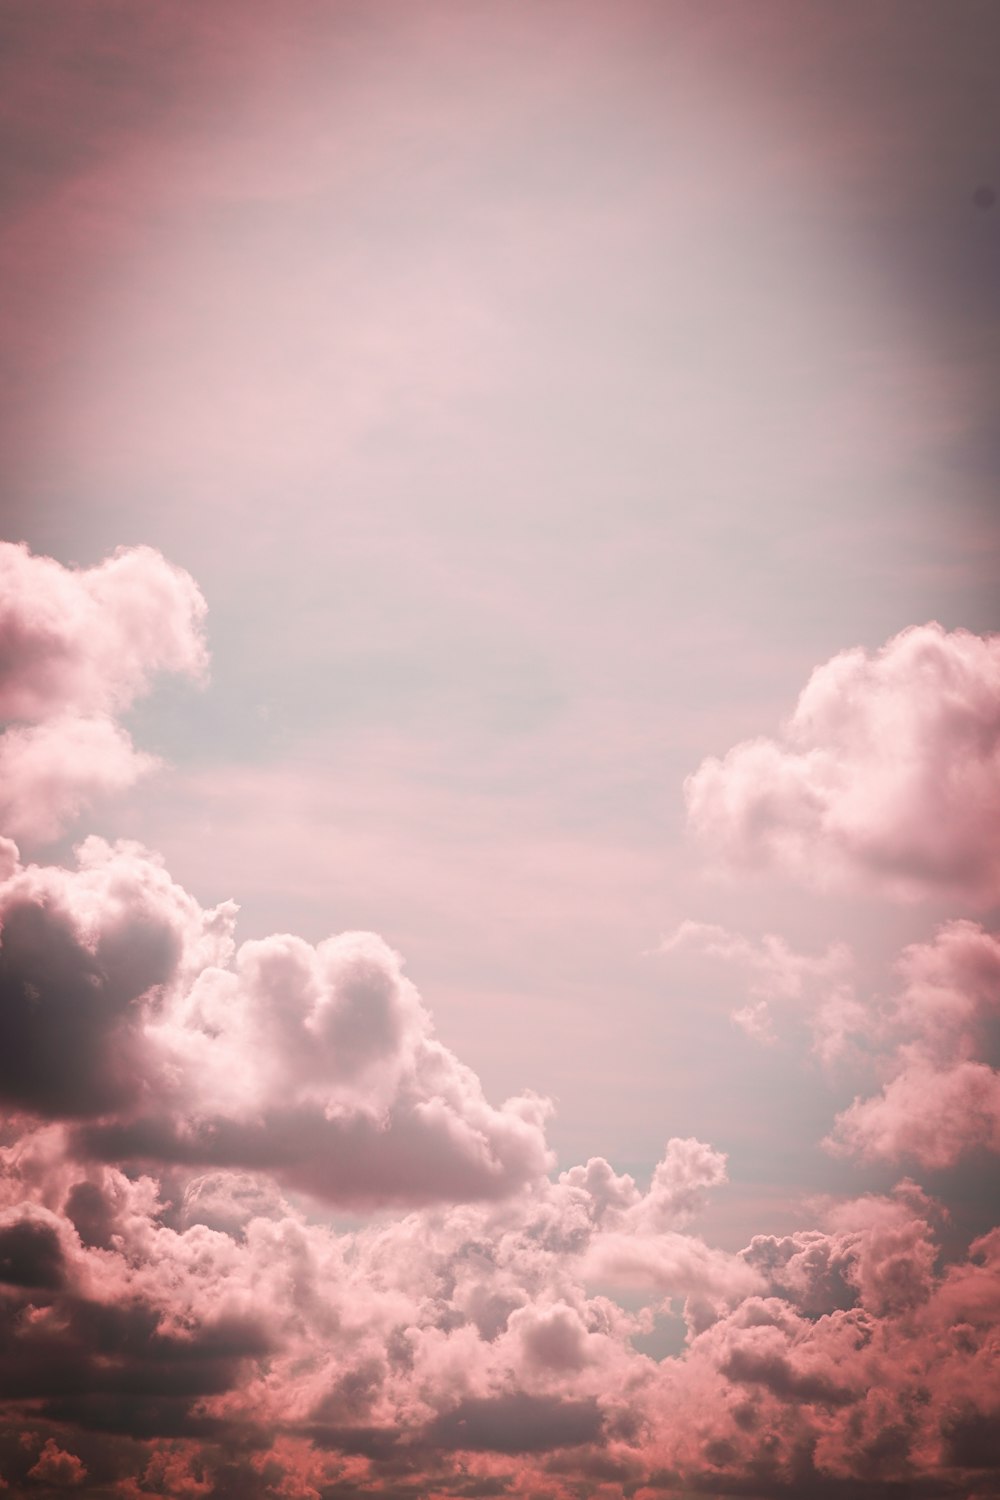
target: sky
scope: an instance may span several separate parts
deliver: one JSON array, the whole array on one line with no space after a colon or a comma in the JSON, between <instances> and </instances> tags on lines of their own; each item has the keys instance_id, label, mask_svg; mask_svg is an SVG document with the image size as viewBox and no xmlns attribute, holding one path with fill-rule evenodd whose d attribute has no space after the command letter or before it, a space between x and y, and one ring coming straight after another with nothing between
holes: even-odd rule
<instances>
[{"instance_id":1,"label":"sky","mask_svg":"<svg viewBox=\"0 0 1000 1500\"><path fill-rule=\"evenodd\" d=\"M982 1500L1000 1493L1000 504L1000 16L991 0L288 0L169 5L160 0L0 0L0 1493L226 1500L523 1500Z\"/></svg>"}]
</instances>

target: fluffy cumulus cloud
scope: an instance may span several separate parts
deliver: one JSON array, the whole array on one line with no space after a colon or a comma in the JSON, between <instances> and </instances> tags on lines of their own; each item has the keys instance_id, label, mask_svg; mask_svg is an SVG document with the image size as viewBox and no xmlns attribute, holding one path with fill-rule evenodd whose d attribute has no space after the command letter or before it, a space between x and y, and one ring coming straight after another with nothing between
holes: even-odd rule
<instances>
[{"instance_id":1,"label":"fluffy cumulus cloud","mask_svg":"<svg viewBox=\"0 0 1000 1500\"><path fill-rule=\"evenodd\" d=\"M0 717L37 722L67 711L85 716L123 710L146 688L156 671L203 673L208 663L200 630L207 607L193 579L149 547L122 548L99 565L88 569L67 568L52 559L32 555L24 545L0 543Z\"/></svg>"},{"instance_id":2,"label":"fluffy cumulus cloud","mask_svg":"<svg viewBox=\"0 0 1000 1500\"><path fill-rule=\"evenodd\" d=\"M904 630L872 656L860 648L842 652L814 671L779 739L761 738L736 745L723 759L707 758L686 782L687 811L694 831L720 860L735 867L774 864L819 881L862 873L896 894L957 893L986 906L1000 897L1000 636L979 637L965 630L948 631L934 623Z\"/></svg>"},{"instance_id":3,"label":"fluffy cumulus cloud","mask_svg":"<svg viewBox=\"0 0 1000 1500\"><path fill-rule=\"evenodd\" d=\"M538 1496L548 1500L650 1500L661 1493L839 1497L994 1493L1000 1471L997 1326L1000 1315L1000 1231L942 1255L942 1211L910 1177L891 1192L820 1204L793 1234L757 1233L739 1254L710 1245L695 1230L707 1198L727 1183L726 1154L695 1137L674 1137L640 1180L599 1156L558 1173L545 1139L547 1103L529 1094L492 1104L475 1074L436 1038L430 1014L397 955L374 933L339 933L313 945L287 933L237 944L233 903L204 908L140 845L85 837L65 866L22 860L10 811L0 839L0 1471L6 1494L318 1500L353 1497ZM960 920L902 954L898 990L886 1002L839 1016L842 1033L861 1032L883 1075L834 1125L839 1150L936 1167L996 1140L983 1087L1000 984L1000 946L982 927ZM198 597L184 577L141 549L81 575L13 549L12 576L32 581L7 609L5 703L16 725L60 734L67 715L107 724L161 666L199 672ZM841 980L849 958L837 945L810 959L776 936L757 943L715 927L689 925L671 941L743 965L757 998L794 1001ZM939 1110L931 1132L920 1097Z\"/></svg>"},{"instance_id":4,"label":"fluffy cumulus cloud","mask_svg":"<svg viewBox=\"0 0 1000 1500\"><path fill-rule=\"evenodd\" d=\"M245 944L234 953L232 903L205 911L140 846L89 839L79 847L77 870L14 864L0 891L0 1100L40 1119L68 1119L79 1151L109 1160L264 1169L303 1191L342 1205L503 1195L550 1165L544 1139L545 1102L527 1094L496 1108L487 1103L476 1075L435 1039L429 1014L393 952L372 933L344 933L314 947L287 934Z\"/></svg>"},{"instance_id":5,"label":"fluffy cumulus cloud","mask_svg":"<svg viewBox=\"0 0 1000 1500\"><path fill-rule=\"evenodd\" d=\"M52 839L98 796L125 788L155 765L155 759L137 750L116 718L147 688L156 672L167 671L203 678L208 661L202 634L205 602L191 577L148 547L123 548L99 566L87 569L67 568L49 558L33 556L24 545L0 541L0 720L6 727L0 737L0 828L15 838L43 841Z\"/></svg>"}]
</instances>

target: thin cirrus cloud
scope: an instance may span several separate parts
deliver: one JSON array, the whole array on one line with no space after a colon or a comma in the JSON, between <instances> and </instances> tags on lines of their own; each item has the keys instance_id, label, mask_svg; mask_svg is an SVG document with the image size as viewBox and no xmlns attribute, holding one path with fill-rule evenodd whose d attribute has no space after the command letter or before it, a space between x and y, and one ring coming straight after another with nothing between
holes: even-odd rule
<instances>
[{"instance_id":1,"label":"thin cirrus cloud","mask_svg":"<svg viewBox=\"0 0 1000 1500\"><path fill-rule=\"evenodd\" d=\"M702 1491L794 1496L888 1493L917 1472L957 1496L995 1463L994 1336L1000 1305L1000 1245L995 1229L940 1267L941 1208L915 1183L815 1205L809 1224L786 1234L755 1233L739 1254L711 1246L690 1227L728 1180L728 1154L694 1137L671 1137L645 1188L600 1156L556 1174L545 1134L548 1103L529 1093L492 1106L474 1073L436 1039L430 1014L392 949L374 933L343 933L312 944L286 933L236 945L234 903L203 907L147 849L88 836L77 846L75 867L24 863L10 837L0 844L0 1096L8 1112L0 1158L0 1385L11 1417L0 1426L0 1474L13 1495L74 1490L119 1495L332 1497L349 1494L594 1496ZM901 954L897 994L842 1009L842 1032L861 1035L883 1071L884 1091L841 1112L831 1138L847 1154L943 1168L972 1148L996 1145L971 1078L998 1077L981 1057L988 1048L1000 972L997 940L976 923L958 919ZM30 574L35 612L14 613L0 691L26 721L46 728L77 707L113 718L158 668L204 669L194 585L151 552L111 560L164 585L136 654L107 647L125 614L121 593L87 588L104 570L65 570L18 550L15 565ZM832 1028L824 1008L851 965L843 944L810 957L775 934L756 942L717 924L685 923L663 946L724 959L746 974L751 996L805 1007L820 1037ZM97 629L78 643L68 602L83 600ZM34 698L24 687L33 658L44 666ZM354 1213L353 1228L329 1222L329 1209ZM943 1104L930 1131L925 1101Z\"/></svg>"},{"instance_id":2,"label":"thin cirrus cloud","mask_svg":"<svg viewBox=\"0 0 1000 1500\"><path fill-rule=\"evenodd\" d=\"M692 830L724 865L739 868L774 865L821 884L861 876L894 894L911 897L948 892L987 907L1000 896L1000 638L944 629L934 622L902 631L871 656L861 648L841 652L813 672L780 736L742 742L720 759L710 756L686 781L685 794Z\"/></svg>"}]
</instances>

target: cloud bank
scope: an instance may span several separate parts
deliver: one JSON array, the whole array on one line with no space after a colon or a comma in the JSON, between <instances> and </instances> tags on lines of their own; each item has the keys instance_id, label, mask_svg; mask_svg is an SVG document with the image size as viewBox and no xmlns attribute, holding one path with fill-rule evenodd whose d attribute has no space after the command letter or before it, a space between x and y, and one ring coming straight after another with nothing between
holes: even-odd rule
<instances>
[{"instance_id":1,"label":"cloud bank","mask_svg":"<svg viewBox=\"0 0 1000 1500\"><path fill-rule=\"evenodd\" d=\"M493 1105L474 1072L436 1038L430 1013L396 955L375 933L341 932L313 945L287 933L237 945L233 902L205 909L139 844L84 837L72 866L24 862L11 836L21 815L45 831L26 791L0 838L0 1313L0 1477L12 1497L71 1492L116 1497L542 1496L547 1500L650 1500L660 1493L870 1497L992 1494L1000 1473L997 1330L1000 1307L1000 1230L941 1256L942 1209L915 1181L819 1206L793 1234L757 1233L739 1254L711 1246L691 1226L727 1178L726 1154L702 1140L672 1137L645 1185L599 1156L558 1173L545 1136L548 1103L528 1093ZM17 586L4 601L3 705L24 762L41 779L43 732L66 747L69 721L117 728L115 718L160 669L204 672L200 597L191 580L143 548L81 574L9 547L3 557ZM833 1148L863 1158L945 1169L971 1150L998 1149L996 1076L990 1056L1000 981L1000 943L981 926L963 918L903 952L894 996L841 1010L841 1028L863 1033L880 1070L880 1092L856 1099L833 1124ZM929 628L898 637L873 664L854 652L819 670L797 711L818 743L844 745L841 767L881 762L858 728L890 679L898 719L926 662L918 713L968 756L936 803L942 819L963 787L979 789L993 741L955 728L994 646ZM670 940L744 966L752 998L792 1001L843 978L850 957L840 944L812 959L775 934L758 943L711 924L686 924ZM693 778L696 822L723 785L745 788L746 746ZM771 748L812 768L836 807L846 794L820 754ZM871 837L892 842L921 773L910 766L900 801ZM974 823L962 808L958 830L936 828L935 850L966 848ZM807 819L795 837L822 842L830 831Z\"/></svg>"}]
</instances>

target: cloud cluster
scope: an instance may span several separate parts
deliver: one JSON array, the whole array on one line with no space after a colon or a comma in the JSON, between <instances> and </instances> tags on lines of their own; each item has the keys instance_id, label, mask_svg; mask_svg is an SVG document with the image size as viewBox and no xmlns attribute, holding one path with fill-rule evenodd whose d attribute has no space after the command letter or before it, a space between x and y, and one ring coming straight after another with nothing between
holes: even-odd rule
<instances>
[{"instance_id":1,"label":"cloud cluster","mask_svg":"<svg viewBox=\"0 0 1000 1500\"><path fill-rule=\"evenodd\" d=\"M726 1184L726 1154L695 1138L671 1138L645 1184L598 1156L556 1175L544 1132L548 1103L529 1094L491 1105L476 1075L436 1038L430 1014L395 953L374 933L340 933L314 945L286 933L236 945L234 904L205 908L138 844L84 838L72 868L21 861L14 812L0 833L0 1480L11 1497L80 1492L118 1499L339 1500L356 1497L535 1496L551 1500L650 1500L662 1493L867 1497L992 1494L998 1480L1000 1230L946 1260L936 1239L942 1212L917 1184L819 1207L794 1234L757 1234L739 1254L710 1246L690 1228L710 1194ZM901 956L899 992L885 1005L837 1012L842 1037L861 1032L882 1067L881 1094L853 1103L833 1127L838 1150L940 1168L975 1146L996 1146L996 1077L988 1056L1000 985L1000 943L972 921L956 921ZM30 757L67 722L108 724L160 668L200 671L199 597L188 579L142 548L80 575L13 549L6 561L24 586L5 603L4 702ZM775 935L758 944L720 927L686 923L665 946L691 947L745 967L753 1000L796 1000L841 980L850 957L840 944L809 958Z\"/></svg>"},{"instance_id":2,"label":"cloud cluster","mask_svg":"<svg viewBox=\"0 0 1000 1500\"><path fill-rule=\"evenodd\" d=\"M996 1232L972 1244L968 1257L938 1270L934 1206L914 1185L831 1207L815 1226L781 1237L758 1235L738 1257L711 1248L644 1209L653 1197L599 1159L498 1201L430 1208L344 1232L304 1216L258 1178L221 1171L190 1178L167 1204L156 1180L79 1158L65 1125L45 1125L6 1150L5 1207L0 1207L1 1382L10 1418L0 1434L0 1470L16 1495L45 1473L53 1485L87 1475L109 1495L543 1495L552 1499L691 1491L782 1496L888 1494L932 1482L930 1493L966 1495L998 1458L995 1448L1000 1247ZM681 1352L657 1359L642 1349L653 1327L682 1303L687 1332ZM672 1142L660 1178L688 1178L691 1160L712 1157L698 1142ZM618 1289L629 1288L634 1312L621 1306Z\"/></svg>"},{"instance_id":3,"label":"cloud cluster","mask_svg":"<svg viewBox=\"0 0 1000 1500\"><path fill-rule=\"evenodd\" d=\"M70 1119L79 1151L105 1160L266 1169L287 1184L334 1203L356 1205L501 1195L544 1172L550 1163L544 1140L545 1101L525 1094L496 1109L485 1100L477 1076L435 1039L429 1014L393 952L374 934L346 933L314 946L284 934L234 948L232 903L205 911L141 847L89 838L79 848L77 870L18 864L8 840L8 878L0 887L0 1101L42 1119Z\"/></svg>"},{"instance_id":4,"label":"cloud cluster","mask_svg":"<svg viewBox=\"0 0 1000 1500\"><path fill-rule=\"evenodd\" d=\"M169 671L202 678L208 662L201 629L206 605L192 578L149 547L123 548L97 567L70 569L49 558L33 556L24 545L0 541L0 721L7 726L0 738L0 830L17 839L45 842L57 836L94 798L126 788L155 765L155 759L137 750L117 718L147 688L156 672Z\"/></svg>"},{"instance_id":5,"label":"cloud cluster","mask_svg":"<svg viewBox=\"0 0 1000 1500\"><path fill-rule=\"evenodd\" d=\"M736 868L775 864L813 882L862 875L897 895L957 894L985 907L1000 897L1000 636L983 637L931 623L902 631L872 656L860 648L842 652L814 671L779 739L761 738L736 745L722 760L710 756L687 780L685 788L689 820L694 832L721 861Z\"/></svg>"}]
</instances>

